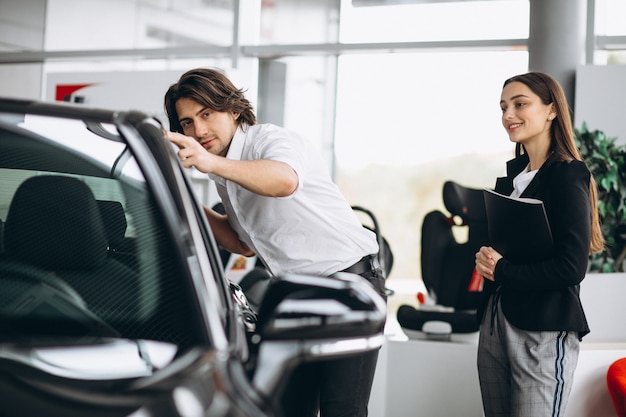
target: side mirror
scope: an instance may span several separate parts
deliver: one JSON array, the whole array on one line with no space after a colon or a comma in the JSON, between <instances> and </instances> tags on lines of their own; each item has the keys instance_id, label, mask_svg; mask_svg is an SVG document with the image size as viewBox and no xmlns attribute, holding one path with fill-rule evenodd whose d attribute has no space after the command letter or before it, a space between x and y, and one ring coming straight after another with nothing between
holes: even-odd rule
<instances>
[{"instance_id":1,"label":"side mirror","mask_svg":"<svg viewBox=\"0 0 626 417\"><path fill-rule=\"evenodd\" d=\"M260 392L266 395L271 395L277 391L281 377L303 362L335 358L352 354L379 349L384 341L384 326L386 318L386 305L383 299L370 284L357 275L346 273L337 273L332 278L297 275L288 275L281 277L268 288L258 313L257 332L254 342L258 344L258 367L253 377L253 383Z\"/></svg>"}]
</instances>

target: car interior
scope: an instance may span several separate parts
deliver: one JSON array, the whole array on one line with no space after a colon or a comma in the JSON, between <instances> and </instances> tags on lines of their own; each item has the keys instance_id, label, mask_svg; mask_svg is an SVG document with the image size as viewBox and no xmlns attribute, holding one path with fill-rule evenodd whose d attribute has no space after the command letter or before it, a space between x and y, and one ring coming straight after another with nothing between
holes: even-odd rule
<instances>
[{"instance_id":1,"label":"car interior","mask_svg":"<svg viewBox=\"0 0 626 417\"><path fill-rule=\"evenodd\" d=\"M11 274L11 285L4 283L0 288L0 299L13 301L2 303L1 320L6 330L2 337L22 336L28 339L38 335L51 337L68 336L100 337L113 334L130 339L148 339L176 344L181 352L204 337L194 322L190 304L183 301L185 288L177 282L175 257L168 256L170 241L165 237L149 191L138 170L131 170L132 159L120 162L119 157L124 153L125 145L111 141L82 129L80 136L73 138L74 142L82 141L85 153L48 139L32 131L12 124L2 124L0 131L0 175L3 179L0 189L0 269ZM94 157L94 150L103 148L96 142L106 142L110 155L107 160Z\"/></svg>"}]
</instances>

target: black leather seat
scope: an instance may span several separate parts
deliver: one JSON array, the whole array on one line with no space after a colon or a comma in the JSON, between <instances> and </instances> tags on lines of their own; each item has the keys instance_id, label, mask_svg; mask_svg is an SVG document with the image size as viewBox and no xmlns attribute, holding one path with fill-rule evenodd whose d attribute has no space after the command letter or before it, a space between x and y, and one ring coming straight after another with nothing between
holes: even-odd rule
<instances>
[{"instance_id":1,"label":"black leather seat","mask_svg":"<svg viewBox=\"0 0 626 417\"><path fill-rule=\"evenodd\" d=\"M65 281L79 293L90 310L109 323L121 320L129 314L135 314L134 308L137 304L138 288L136 274L123 264L108 256L107 250L108 242L104 224L95 198L90 188L82 181L72 177L56 175L44 175L29 178L20 185L13 198L6 219L4 240L5 250L4 258L10 261L31 265L50 272Z\"/></svg>"},{"instance_id":2,"label":"black leather seat","mask_svg":"<svg viewBox=\"0 0 626 417\"><path fill-rule=\"evenodd\" d=\"M108 248L109 256L123 263L136 271L137 266L136 249L134 238L125 236L128 224L126 218L125 212L121 202L109 200L96 200L103 221L108 244Z\"/></svg>"},{"instance_id":3,"label":"black leather seat","mask_svg":"<svg viewBox=\"0 0 626 417\"><path fill-rule=\"evenodd\" d=\"M104 224L106 236L110 246L116 247L120 245L124 238L127 227L127 223L122 204L118 201L104 200L96 200Z\"/></svg>"},{"instance_id":4,"label":"black leather seat","mask_svg":"<svg viewBox=\"0 0 626 417\"><path fill-rule=\"evenodd\" d=\"M4 222L1 218L0 221L0 256L4 251Z\"/></svg>"}]
</instances>

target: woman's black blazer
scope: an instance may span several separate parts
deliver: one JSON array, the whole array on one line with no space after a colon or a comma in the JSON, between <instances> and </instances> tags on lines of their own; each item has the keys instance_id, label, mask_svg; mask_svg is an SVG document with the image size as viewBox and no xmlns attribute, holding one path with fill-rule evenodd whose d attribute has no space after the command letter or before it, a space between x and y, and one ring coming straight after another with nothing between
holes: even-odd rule
<instances>
[{"instance_id":1,"label":"woman's black blazer","mask_svg":"<svg viewBox=\"0 0 626 417\"><path fill-rule=\"evenodd\" d=\"M554 241L554 251L540 262L521 264L515 264L503 258L495 265L495 282L485 280L482 301L478 309L478 318L481 322L487 301L498 287L502 310L509 322L519 329L531 331L577 331L580 339L590 331L579 296L579 285L587 273L591 235L590 182L590 173L583 161L556 161L553 154L542 166L521 196L539 199L544 202ZM528 165L528 156L524 154L507 163L507 176L497 179L495 191L509 196L513 190L513 179Z\"/></svg>"}]
</instances>

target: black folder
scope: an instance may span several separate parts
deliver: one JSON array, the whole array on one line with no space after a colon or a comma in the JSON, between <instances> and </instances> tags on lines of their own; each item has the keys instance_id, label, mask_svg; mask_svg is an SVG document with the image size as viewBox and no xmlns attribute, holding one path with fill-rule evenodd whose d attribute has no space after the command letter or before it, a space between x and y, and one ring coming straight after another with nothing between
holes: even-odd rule
<instances>
[{"instance_id":1,"label":"black folder","mask_svg":"<svg viewBox=\"0 0 626 417\"><path fill-rule=\"evenodd\" d=\"M537 199L511 197L498 193L493 190L485 188L483 192L488 223L488 234L491 246L505 258L513 263L527 263L539 261L549 256L553 249L553 241L550 227L543 202Z\"/></svg>"}]
</instances>

